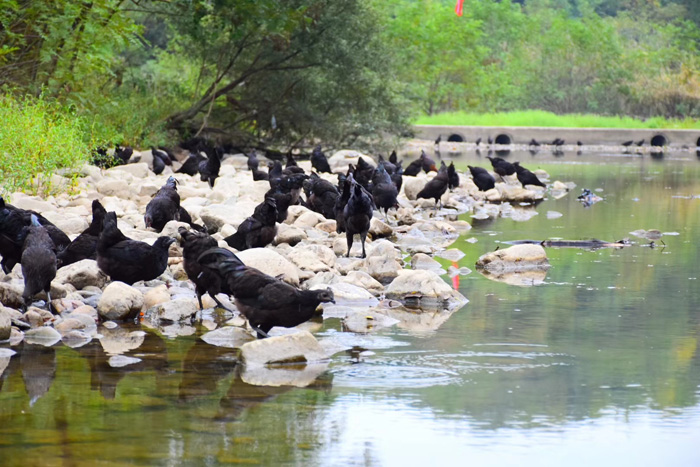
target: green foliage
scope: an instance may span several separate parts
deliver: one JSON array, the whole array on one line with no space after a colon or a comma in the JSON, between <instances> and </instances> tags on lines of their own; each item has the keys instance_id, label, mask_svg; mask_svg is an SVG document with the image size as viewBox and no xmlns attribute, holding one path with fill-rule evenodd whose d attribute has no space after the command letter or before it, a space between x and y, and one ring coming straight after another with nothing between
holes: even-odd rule
<instances>
[{"instance_id":1,"label":"green foliage","mask_svg":"<svg viewBox=\"0 0 700 467\"><path fill-rule=\"evenodd\" d=\"M1 191L7 193L19 190L46 194L52 190L50 176L60 169L75 167L87 159L89 152L82 121L60 107L41 98L35 99L28 98L19 100L9 95L0 96L0 119L3 123L0 127L0 177L2 181ZM42 174L42 179L35 179L36 174Z\"/></svg>"},{"instance_id":2,"label":"green foliage","mask_svg":"<svg viewBox=\"0 0 700 467\"><path fill-rule=\"evenodd\" d=\"M641 120L630 117L610 116L605 116L590 114L566 114L560 115L550 112L535 110L519 111L488 113L451 112L417 118L415 123L419 125L446 125L451 126L462 125L485 126L526 126L576 128L626 128L649 129L700 129L700 122L694 119L672 120L658 117Z\"/></svg>"}]
</instances>

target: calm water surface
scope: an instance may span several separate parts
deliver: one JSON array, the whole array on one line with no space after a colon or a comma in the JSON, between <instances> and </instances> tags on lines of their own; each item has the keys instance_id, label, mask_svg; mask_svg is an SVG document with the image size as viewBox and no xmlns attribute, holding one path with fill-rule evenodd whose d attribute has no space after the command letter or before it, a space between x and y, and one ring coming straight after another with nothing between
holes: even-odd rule
<instances>
[{"instance_id":1,"label":"calm water surface","mask_svg":"<svg viewBox=\"0 0 700 467\"><path fill-rule=\"evenodd\" d=\"M578 188L560 200L549 199L535 207L538 215L526 222L502 219L471 220L474 228L454 244L467 254L457 265L472 268L478 256L508 241L547 238L617 240L627 237L640 243L619 250L547 249L552 268L532 287L519 287L491 280L475 271L453 282L471 302L444 321L440 315L362 335L344 332L338 319L327 319L315 333L366 351L335 354L329 365L306 369L312 384L306 388L253 386L244 382L233 350L211 346L194 335L171 339L158 330L146 329L144 344L126 354L140 358L141 363L113 369L99 340L77 349L21 344L9 360L0 354L0 397L0 465L215 465L223 463L330 465L464 465L591 466L700 466L700 357L697 350L700 333L698 238L700 231L700 197L700 163L691 154L658 161L645 157L610 155L550 157L515 153L508 158L548 170L552 180L574 181ZM654 228L667 233L653 249L628 232ZM582 187L596 189L606 200L586 209L575 199ZM488 161L473 154L460 156L465 163L487 166ZM549 219L548 210L563 214Z\"/></svg>"}]
</instances>

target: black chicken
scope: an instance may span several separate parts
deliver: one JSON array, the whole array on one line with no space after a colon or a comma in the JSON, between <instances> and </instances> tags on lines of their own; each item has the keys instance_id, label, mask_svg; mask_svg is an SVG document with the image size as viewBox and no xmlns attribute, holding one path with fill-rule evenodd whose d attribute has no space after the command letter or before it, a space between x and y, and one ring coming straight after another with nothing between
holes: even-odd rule
<instances>
[{"instance_id":1,"label":"black chicken","mask_svg":"<svg viewBox=\"0 0 700 467\"><path fill-rule=\"evenodd\" d=\"M440 169L437 175L427 183L421 191L417 194L417 198L426 198L424 199L434 198L436 205L440 200L442 196L447 190L449 182L447 165L442 160Z\"/></svg>"},{"instance_id":2,"label":"black chicken","mask_svg":"<svg viewBox=\"0 0 700 467\"><path fill-rule=\"evenodd\" d=\"M402 165L403 161L399 161L395 166L396 168L395 172L390 176L392 181L396 187L398 192L400 192L402 185L403 180L402 176L404 172L403 166Z\"/></svg>"},{"instance_id":3,"label":"black chicken","mask_svg":"<svg viewBox=\"0 0 700 467\"><path fill-rule=\"evenodd\" d=\"M347 256L349 257L355 234L360 234L362 245L362 258L366 258L365 245L366 237L370 226L370 222L373 215L373 202L369 195L360 184L355 181L352 175L349 175L346 182L349 186L350 195L348 201L343 210L344 224L348 248Z\"/></svg>"},{"instance_id":4,"label":"black chicken","mask_svg":"<svg viewBox=\"0 0 700 467\"><path fill-rule=\"evenodd\" d=\"M93 200L92 205L92 219L90 225L79 235L64 249L58 252L57 257L57 267L60 268L85 259L96 259L96 249L99 235L102 229L104 218L106 214L106 210L98 200Z\"/></svg>"},{"instance_id":5,"label":"black chicken","mask_svg":"<svg viewBox=\"0 0 700 467\"><path fill-rule=\"evenodd\" d=\"M204 271L197 260L201 254L210 249L218 247L218 241L206 233L188 230L182 226L178 230L181 239L180 244L183 249L183 267L190 280L194 283L200 309L204 308L201 299L203 294L208 293L219 307L227 309L215 296L219 293L226 293L230 295L225 285L221 283L220 276L209 271Z\"/></svg>"},{"instance_id":6,"label":"black chicken","mask_svg":"<svg viewBox=\"0 0 700 467\"><path fill-rule=\"evenodd\" d=\"M398 207L397 197L398 195L398 191L390 176L385 169L385 165L380 163L376 171L372 180L372 191L371 191L375 205L379 210L384 209L385 217L388 215L388 209L394 207Z\"/></svg>"},{"instance_id":7,"label":"black chicken","mask_svg":"<svg viewBox=\"0 0 700 467\"><path fill-rule=\"evenodd\" d=\"M313 150L310 159L313 168L319 173L332 173L327 159L325 155L322 150L320 145L317 145Z\"/></svg>"},{"instance_id":8,"label":"black chicken","mask_svg":"<svg viewBox=\"0 0 700 467\"><path fill-rule=\"evenodd\" d=\"M479 167L468 166L474 182L477 187L480 191L487 191L490 189L495 188L495 179L486 169Z\"/></svg>"},{"instance_id":9,"label":"black chicken","mask_svg":"<svg viewBox=\"0 0 700 467\"><path fill-rule=\"evenodd\" d=\"M307 204L312 210L321 214L327 219L335 219L335 205L340 195L337 188L331 183L323 179L313 172L310 178L304 182L304 187L307 198Z\"/></svg>"},{"instance_id":10,"label":"black chicken","mask_svg":"<svg viewBox=\"0 0 700 467\"><path fill-rule=\"evenodd\" d=\"M31 299L38 293L44 290L47 294L49 311L51 299L50 295L51 281L55 278L57 269L55 252L56 248L47 231L38 221L35 215L31 215L31 225L22 229L23 245L21 257L21 266L24 279L24 290L22 295L25 307L31 303Z\"/></svg>"},{"instance_id":11,"label":"black chicken","mask_svg":"<svg viewBox=\"0 0 700 467\"><path fill-rule=\"evenodd\" d=\"M390 162L395 165L399 164L398 163L398 159L397 154L395 150L393 150L389 157L389 162Z\"/></svg>"},{"instance_id":12,"label":"black chicken","mask_svg":"<svg viewBox=\"0 0 700 467\"><path fill-rule=\"evenodd\" d=\"M288 175L300 173L304 174L304 170L300 167L298 165L294 159L291 151L286 154L286 163L285 168L283 171L283 175Z\"/></svg>"},{"instance_id":13,"label":"black chicken","mask_svg":"<svg viewBox=\"0 0 700 467\"><path fill-rule=\"evenodd\" d=\"M169 246L175 241L172 237L160 236L152 246L140 241L129 239L118 229L116 216L115 212L108 212L105 217L103 228L98 240L97 249L97 262L100 269L114 281L120 281L130 285L139 281L148 281L156 278L164 272L167 266Z\"/></svg>"},{"instance_id":14,"label":"black chicken","mask_svg":"<svg viewBox=\"0 0 700 467\"><path fill-rule=\"evenodd\" d=\"M515 169L517 174L518 181L519 180L524 188L527 185L533 185L540 186L546 188L546 185L541 181L538 178L535 174L524 167L520 166L519 162L514 162Z\"/></svg>"},{"instance_id":15,"label":"black chicken","mask_svg":"<svg viewBox=\"0 0 700 467\"><path fill-rule=\"evenodd\" d=\"M355 181L361 185L366 189L369 190L370 182L376 169L367 162L360 156L356 165L354 173L354 177Z\"/></svg>"},{"instance_id":16,"label":"black chicken","mask_svg":"<svg viewBox=\"0 0 700 467\"><path fill-rule=\"evenodd\" d=\"M237 232L223 239L228 245L240 251L252 248L265 247L273 241L277 231L276 223L278 215L276 202L274 198L270 197L256 207L252 216L244 220L238 228Z\"/></svg>"},{"instance_id":17,"label":"black chicken","mask_svg":"<svg viewBox=\"0 0 700 467\"><path fill-rule=\"evenodd\" d=\"M235 255L224 249L216 248L206 252L200 256L199 261L204 271L209 271L219 274L233 296L238 310L244 315L259 338L268 337L268 333L274 326L287 327L294 327L311 319L320 304L330 302L335 303L333 293L330 289L320 290L300 290L274 277L268 275L254 268L245 266Z\"/></svg>"},{"instance_id":18,"label":"black chicken","mask_svg":"<svg viewBox=\"0 0 700 467\"><path fill-rule=\"evenodd\" d=\"M334 209L336 224L336 232L341 233L345 232L345 225L344 210L349 200L351 192L351 186L348 180L350 173L348 170L348 175L338 174L338 190L340 194L336 201Z\"/></svg>"},{"instance_id":19,"label":"black chicken","mask_svg":"<svg viewBox=\"0 0 700 467\"><path fill-rule=\"evenodd\" d=\"M253 172L257 170L259 166L259 159L257 158L257 154L254 148L248 155L247 153L247 165L249 169L249 170L254 171Z\"/></svg>"},{"instance_id":20,"label":"black chicken","mask_svg":"<svg viewBox=\"0 0 700 467\"><path fill-rule=\"evenodd\" d=\"M71 242L69 237L57 227L41 215L33 211L21 209L5 203L4 199L0 196L0 254L3 258L1 263L3 271L9 274L16 264L20 263L21 258L23 241L20 237L23 227L31 225L31 216L34 215L38 221L47 231L57 250L59 251L67 247Z\"/></svg>"},{"instance_id":21,"label":"black chicken","mask_svg":"<svg viewBox=\"0 0 700 467\"><path fill-rule=\"evenodd\" d=\"M198 169L200 162L207 160L203 157L193 153L190 153L188 157L178 170L174 173L180 173L192 176L194 176L198 173Z\"/></svg>"},{"instance_id":22,"label":"black chicken","mask_svg":"<svg viewBox=\"0 0 700 467\"><path fill-rule=\"evenodd\" d=\"M172 220L180 220L180 197L177 191L177 180L172 176L167 179L165 186L161 187L146 207L146 213L144 217L145 226L153 228L158 232L161 232L167 223Z\"/></svg>"},{"instance_id":23,"label":"black chicken","mask_svg":"<svg viewBox=\"0 0 700 467\"><path fill-rule=\"evenodd\" d=\"M198 167L201 181L204 181L208 182L209 186L213 188L216 179L218 178L221 164L222 152L220 148L213 148L215 149L210 149L206 152L208 157L204 161L199 162Z\"/></svg>"},{"instance_id":24,"label":"black chicken","mask_svg":"<svg viewBox=\"0 0 700 467\"><path fill-rule=\"evenodd\" d=\"M513 164L499 157L495 157L487 156L490 161L495 173L497 173L503 180L503 177L515 174L516 170Z\"/></svg>"},{"instance_id":25,"label":"black chicken","mask_svg":"<svg viewBox=\"0 0 700 467\"><path fill-rule=\"evenodd\" d=\"M460 186L460 179L453 162L452 161L448 168L448 188L451 190Z\"/></svg>"},{"instance_id":26,"label":"black chicken","mask_svg":"<svg viewBox=\"0 0 700 467\"><path fill-rule=\"evenodd\" d=\"M269 183L271 188L276 188L280 181L283 176L283 171L281 163L278 161L268 162L268 177Z\"/></svg>"}]
</instances>

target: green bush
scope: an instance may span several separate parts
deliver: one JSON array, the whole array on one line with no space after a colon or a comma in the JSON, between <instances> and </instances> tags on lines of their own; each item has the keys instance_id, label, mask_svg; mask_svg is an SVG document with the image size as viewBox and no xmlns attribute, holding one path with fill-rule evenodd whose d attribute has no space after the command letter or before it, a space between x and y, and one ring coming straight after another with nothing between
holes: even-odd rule
<instances>
[{"instance_id":1,"label":"green bush","mask_svg":"<svg viewBox=\"0 0 700 467\"><path fill-rule=\"evenodd\" d=\"M59 169L74 168L89 158L89 144L81 120L62 107L41 98L37 99L27 98L19 99L9 94L0 96L0 178L0 192L5 193L16 191L46 194L54 190L49 179Z\"/></svg>"}]
</instances>

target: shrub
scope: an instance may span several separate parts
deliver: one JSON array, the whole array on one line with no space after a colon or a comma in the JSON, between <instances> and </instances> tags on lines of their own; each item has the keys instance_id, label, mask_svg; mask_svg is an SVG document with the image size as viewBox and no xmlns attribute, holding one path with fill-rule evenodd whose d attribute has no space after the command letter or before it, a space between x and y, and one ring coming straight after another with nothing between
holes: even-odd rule
<instances>
[{"instance_id":1,"label":"shrub","mask_svg":"<svg viewBox=\"0 0 700 467\"><path fill-rule=\"evenodd\" d=\"M0 177L0 192L5 193L16 191L23 191L35 194L47 194L53 191L50 179L57 170L76 167L89 158L89 145L81 121L64 108L43 98L35 99L27 97L19 99L9 94L0 96Z\"/></svg>"}]
</instances>

